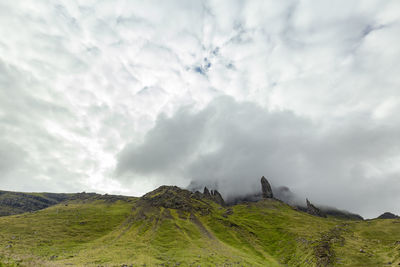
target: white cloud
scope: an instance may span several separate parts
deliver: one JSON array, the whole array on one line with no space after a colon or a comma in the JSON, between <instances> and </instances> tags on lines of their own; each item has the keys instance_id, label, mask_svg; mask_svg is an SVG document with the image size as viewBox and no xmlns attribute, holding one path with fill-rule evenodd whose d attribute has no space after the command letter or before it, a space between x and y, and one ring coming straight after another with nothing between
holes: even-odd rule
<instances>
[{"instance_id":1,"label":"white cloud","mask_svg":"<svg viewBox=\"0 0 400 267\"><path fill-rule=\"evenodd\" d=\"M118 159L117 178L129 186L149 176L155 185L174 184L185 187L189 185L198 189L206 186L217 189L228 199L233 196L246 195L260 190L259 178L265 174L274 187L287 186L305 198L307 196L325 205L334 205L363 213L364 215L371 216L385 208L400 212L396 204L399 199L392 187L400 189L394 179L400 170L396 163L400 149L397 138L400 133L399 124L388 125L385 120L375 121L369 114L361 113L354 114L343 120L316 123L287 111L277 111L269 112L250 102L239 103L228 97L221 97L214 100L203 110L196 112L187 107L180 109L171 117L160 116L157 120L155 127L148 132L143 142L129 144L122 151ZM363 205L368 202L368 206Z\"/></svg>"},{"instance_id":2,"label":"white cloud","mask_svg":"<svg viewBox=\"0 0 400 267\"><path fill-rule=\"evenodd\" d=\"M156 119L162 112L172 116L181 106L192 105L195 110L201 110L218 96L227 95L237 100L254 102L268 110L289 110L295 114L325 125L333 124L338 120L347 120L355 114L372 114L373 119L390 126L396 119L394 113L399 110L398 86L400 82L398 74L400 50L396 44L400 42L399 1L391 1L288 1L113 1L46 1L27 3L20 1L0 1L0 68L0 116L1 142L13 143L26 153L28 174L3 184L4 188L20 190L41 190L40 185L31 186L45 177L47 186L42 190L91 190L111 192L140 193L156 185L152 177L143 177L148 181L135 184L135 189L126 189L112 177L117 155L126 144L143 140L145 135L155 124Z\"/></svg>"}]
</instances>

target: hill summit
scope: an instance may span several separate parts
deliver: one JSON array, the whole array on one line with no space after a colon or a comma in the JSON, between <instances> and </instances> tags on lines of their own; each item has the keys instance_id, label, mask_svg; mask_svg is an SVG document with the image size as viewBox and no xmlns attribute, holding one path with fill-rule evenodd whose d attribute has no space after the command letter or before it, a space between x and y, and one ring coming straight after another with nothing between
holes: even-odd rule
<instances>
[{"instance_id":1,"label":"hill summit","mask_svg":"<svg viewBox=\"0 0 400 267\"><path fill-rule=\"evenodd\" d=\"M217 190L204 188L203 192L191 191L174 186L162 186L139 198L85 193L70 195L66 199L44 209L0 218L0 266L200 266L392 266L400 264L400 218L369 220L365 221L349 217L338 216L337 212L331 213L310 203L303 210L285 203L275 198L268 180L262 176L259 193L248 199L242 199L235 203L225 201Z\"/></svg>"}]
</instances>

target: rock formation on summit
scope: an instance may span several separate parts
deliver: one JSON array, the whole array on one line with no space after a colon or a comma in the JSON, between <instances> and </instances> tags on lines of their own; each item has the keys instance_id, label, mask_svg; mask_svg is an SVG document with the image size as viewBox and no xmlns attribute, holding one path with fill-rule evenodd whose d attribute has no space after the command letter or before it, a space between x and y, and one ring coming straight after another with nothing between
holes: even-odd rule
<instances>
[{"instance_id":1,"label":"rock formation on summit","mask_svg":"<svg viewBox=\"0 0 400 267\"><path fill-rule=\"evenodd\" d=\"M220 193L216 190L211 190L211 196L214 201L219 204L223 206L225 205L225 202Z\"/></svg>"},{"instance_id":2,"label":"rock formation on summit","mask_svg":"<svg viewBox=\"0 0 400 267\"><path fill-rule=\"evenodd\" d=\"M306 212L310 214L310 215L322 217L326 218L327 217L326 214L316 207L311 203L310 202L307 198L306 201L307 207Z\"/></svg>"},{"instance_id":3,"label":"rock formation on summit","mask_svg":"<svg viewBox=\"0 0 400 267\"><path fill-rule=\"evenodd\" d=\"M265 198L273 198L272 188L271 187L269 183L265 177L263 175L261 179L262 191L262 197Z\"/></svg>"},{"instance_id":4,"label":"rock formation on summit","mask_svg":"<svg viewBox=\"0 0 400 267\"><path fill-rule=\"evenodd\" d=\"M209 189L206 187L204 187L203 195L208 198L211 198L211 195Z\"/></svg>"},{"instance_id":5,"label":"rock formation on summit","mask_svg":"<svg viewBox=\"0 0 400 267\"><path fill-rule=\"evenodd\" d=\"M256 202L262 199L271 198L273 198L273 195L271 187L269 183L265 177L263 176L261 179L261 190L258 192L248 194L244 195L239 195L234 197L230 197L227 201L228 205L234 205L242 203L252 202Z\"/></svg>"},{"instance_id":6,"label":"rock formation on summit","mask_svg":"<svg viewBox=\"0 0 400 267\"><path fill-rule=\"evenodd\" d=\"M204 187L203 196L208 199L212 200L217 203L223 206L225 205L225 202L220 193L216 190L211 190L211 193L207 187Z\"/></svg>"}]
</instances>

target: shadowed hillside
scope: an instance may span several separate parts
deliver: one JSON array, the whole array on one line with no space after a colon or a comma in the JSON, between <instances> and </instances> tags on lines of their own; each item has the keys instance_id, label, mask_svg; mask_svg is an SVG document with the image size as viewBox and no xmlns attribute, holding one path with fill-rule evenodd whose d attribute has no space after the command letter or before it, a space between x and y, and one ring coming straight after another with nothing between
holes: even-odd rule
<instances>
[{"instance_id":1,"label":"shadowed hillside","mask_svg":"<svg viewBox=\"0 0 400 267\"><path fill-rule=\"evenodd\" d=\"M25 193L4 191L0 191L0 216L4 216L18 214L26 212L30 212L46 208L53 205L57 204L68 199L72 197L72 194L41 193Z\"/></svg>"},{"instance_id":2,"label":"shadowed hillside","mask_svg":"<svg viewBox=\"0 0 400 267\"><path fill-rule=\"evenodd\" d=\"M5 216L37 211L66 201L71 200L101 199L109 201L115 199L123 199L128 197L121 196L107 195L102 195L94 193L72 193L68 194L64 193L26 193L7 191L0 191L0 216Z\"/></svg>"}]
</instances>

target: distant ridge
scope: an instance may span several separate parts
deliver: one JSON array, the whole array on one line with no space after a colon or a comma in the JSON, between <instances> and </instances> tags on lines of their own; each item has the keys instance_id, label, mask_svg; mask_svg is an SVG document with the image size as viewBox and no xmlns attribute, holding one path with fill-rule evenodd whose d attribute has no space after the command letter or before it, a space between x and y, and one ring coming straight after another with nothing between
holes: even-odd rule
<instances>
[{"instance_id":1,"label":"distant ridge","mask_svg":"<svg viewBox=\"0 0 400 267\"><path fill-rule=\"evenodd\" d=\"M113 199L128 198L124 196L104 195L93 193L88 193L84 192L80 193L30 193L22 192L4 191L0 190L0 216L4 216L15 215L27 212L32 212L47 208L69 200L101 199L110 201Z\"/></svg>"},{"instance_id":2,"label":"distant ridge","mask_svg":"<svg viewBox=\"0 0 400 267\"><path fill-rule=\"evenodd\" d=\"M377 217L377 219L396 219L400 218L399 216L394 214L390 212L386 212Z\"/></svg>"}]
</instances>

